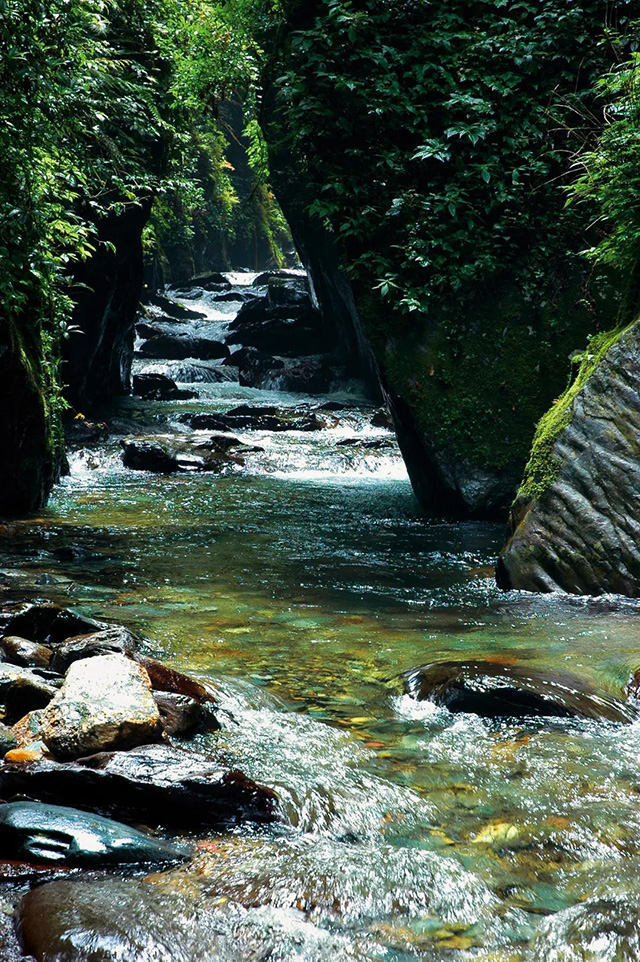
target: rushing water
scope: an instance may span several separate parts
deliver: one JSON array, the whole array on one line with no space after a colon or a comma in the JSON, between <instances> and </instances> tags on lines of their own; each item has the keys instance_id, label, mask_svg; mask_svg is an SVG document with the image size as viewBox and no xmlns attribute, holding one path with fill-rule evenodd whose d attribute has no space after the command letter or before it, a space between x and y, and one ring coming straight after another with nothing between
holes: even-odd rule
<instances>
[{"instance_id":1,"label":"rushing water","mask_svg":"<svg viewBox=\"0 0 640 962\"><path fill-rule=\"evenodd\" d=\"M553 720L498 723L412 701L402 694L399 672L438 658L482 658L571 670L615 696L640 661L640 607L612 597L595 600L499 592L490 568L503 533L500 525L443 523L422 517L389 430L371 426L372 407L355 394L343 394L344 410L325 413L331 425L319 432L235 432L264 449L228 476L190 474L159 476L125 469L119 460L118 431L149 428L187 431L175 418L181 411L221 411L247 401L293 407L327 401L200 381L196 401L153 403L126 398L109 416L115 435L104 449L77 452L48 510L40 517L0 528L0 563L8 596L43 596L143 630L157 655L211 682L220 694L224 731L201 739L198 748L220 750L252 776L279 791L286 817L284 825L211 837L193 863L150 881L217 911L235 942L267 944L273 960L383 960L470 958L485 960L612 960L640 958L635 924L640 903L639 725ZM198 302L209 313L207 336L220 336L239 305ZM171 364L137 361L138 369L171 371ZM349 439L382 442L379 448L337 443Z\"/></svg>"}]
</instances>

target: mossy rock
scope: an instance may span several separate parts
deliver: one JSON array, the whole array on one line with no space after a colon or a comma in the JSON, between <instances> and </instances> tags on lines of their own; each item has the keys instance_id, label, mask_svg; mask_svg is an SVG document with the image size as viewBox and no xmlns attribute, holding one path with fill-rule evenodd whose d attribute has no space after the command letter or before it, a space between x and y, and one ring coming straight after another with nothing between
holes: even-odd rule
<instances>
[{"instance_id":1,"label":"mossy rock","mask_svg":"<svg viewBox=\"0 0 640 962\"><path fill-rule=\"evenodd\" d=\"M502 587L538 591L562 590L580 594L620 593L631 596L640 596L640 347L640 320L593 339L582 357L575 380L540 421L525 476L511 511L508 539L498 562L498 580Z\"/></svg>"}]
</instances>

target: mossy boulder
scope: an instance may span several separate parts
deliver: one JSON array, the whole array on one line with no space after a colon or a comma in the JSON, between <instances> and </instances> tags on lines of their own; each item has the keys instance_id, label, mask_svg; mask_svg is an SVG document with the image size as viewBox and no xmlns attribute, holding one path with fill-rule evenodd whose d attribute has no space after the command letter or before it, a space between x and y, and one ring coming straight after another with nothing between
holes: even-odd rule
<instances>
[{"instance_id":1,"label":"mossy boulder","mask_svg":"<svg viewBox=\"0 0 640 962\"><path fill-rule=\"evenodd\" d=\"M582 358L576 379L539 423L525 476L511 511L507 541L500 555L497 572L500 587L536 591L564 591L581 594L619 593L639 597L640 591L640 320L594 339Z\"/></svg>"}]
</instances>

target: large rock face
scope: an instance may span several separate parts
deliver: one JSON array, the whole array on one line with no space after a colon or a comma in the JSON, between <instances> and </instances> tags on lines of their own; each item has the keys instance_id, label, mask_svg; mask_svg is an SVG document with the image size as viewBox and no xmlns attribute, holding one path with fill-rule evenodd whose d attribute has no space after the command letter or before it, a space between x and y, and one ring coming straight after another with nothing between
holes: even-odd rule
<instances>
[{"instance_id":1,"label":"large rock face","mask_svg":"<svg viewBox=\"0 0 640 962\"><path fill-rule=\"evenodd\" d=\"M271 152L273 183L325 314L334 317L342 349L379 374L393 412L398 438L416 494L429 513L460 517L504 517L524 467L536 423L566 382L569 357L594 329L611 327L617 312L616 292L600 271L596 277L579 253L591 244L587 206L566 208L563 190L569 134L564 121L555 122L550 104L574 102L579 115L594 105L593 83L609 66L603 31L603 3L581 0L568 11L554 0L531 5L457 1L427 6L395 0L356 3L300 0L287 6L287 24L277 37L280 48L269 61L263 121ZM368 344L376 361L366 360ZM410 85L412 98L401 96Z\"/></svg>"},{"instance_id":2,"label":"large rock face","mask_svg":"<svg viewBox=\"0 0 640 962\"><path fill-rule=\"evenodd\" d=\"M101 221L99 227L100 242L91 258L76 268L74 293L76 304L72 321L83 333L72 335L66 342L66 362L63 367L63 378L68 386L66 394L73 405L82 411L110 401L115 396L126 392L129 388L134 336L134 325L144 281L142 233L150 213L151 200L143 200L138 204L130 204L124 213Z\"/></svg>"},{"instance_id":3,"label":"large rock face","mask_svg":"<svg viewBox=\"0 0 640 962\"><path fill-rule=\"evenodd\" d=\"M509 536L498 563L498 580L501 587L538 591L562 590L582 594L620 593L632 596L640 596L640 322L636 322L621 334L604 340L596 356L586 357L576 384L560 399L539 428L524 483L512 509Z\"/></svg>"}]
</instances>

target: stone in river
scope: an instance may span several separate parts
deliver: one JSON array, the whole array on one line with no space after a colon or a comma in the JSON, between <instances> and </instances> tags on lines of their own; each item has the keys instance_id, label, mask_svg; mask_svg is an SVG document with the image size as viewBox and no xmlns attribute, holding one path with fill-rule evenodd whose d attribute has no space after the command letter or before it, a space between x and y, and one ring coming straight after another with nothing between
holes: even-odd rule
<instances>
[{"instance_id":1,"label":"stone in river","mask_svg":"<svg viewBox=\"0 0 640 962\"><path fill-rule=\"evenodd\" d=\"M156 660L139 655L136 660L145 668L149 676L153 690L158 691L170 692L187 696L201 702L209 703L213 706L217 705L213 695L198 681Z\"/></svg>"},{"instance_id":2,"label":"stone in river","mask_svg":"<svg viewBox=\"0 0 640 962\"><path fill-rule=\"evenodd\" d=\"M64 862L71 865L96 865L126 863L150 863L173 862L186 859L190 855L186 850L146 835L121 823L96 815L71 808L34 802L18 802L0 805L0 858L38 862Z\"/></svg>"},{"instance_id":3,"label":"stone in river","mask_svg":"<svg viewBox=\"0 0 640 962\"><path fill-rule=\"evenodd\" d=\"M24 950L39 962L255 962L272 957L272 950L239 943L238 935L224 934L218 913L201 907L179 894L167 892L149 882L127 879L107 878L98 880L82 879L60 879L34 888L23 899L19 912L18 926Z\"/></svg>"},{"instance_id":4,"label":"stone in river","mask_svg":"<svg viewBox=\"0 0 640 962\"><path fill-rule=\"evenodd\" d=\"M154 741L159 737L161 729L159 713L151 692L151 686L147 672L141 665L120 654L109 654L76 661L70 666L60 692L45 711L42 736L44 742L54 755L60 758L69 759L116 748L123 749Z\"/></svg>"},{"instance_id":5,"label":"stone in river","mask_svg":"<svg viewBox=\"0 0 640 962\"><path fill-rule=\"evenodd\" d=\"M192 399L197 396L195 392L178 388L174 380L167 376L159 373L143 373L132 376L132 394L151 400L185 400Z\"/></svg>"},{"instance_id":6,"label":"stone in river","mask_svg":"<svg viewBox=\"0 0 640 962\"><path fill-rule=\"evenodd\" d=\"M215 717L202 702L188 696L169 692L154 692L154 698L159 710L163 729L167 735L178 736L185 736L193 734L197 731L217 730L220 726Z\"/></svg>"},{"instance_id":7,"label":"stone in river","mask_svg":"<svg viewBox=\"0 0 640 962\"><path fill-rule=\"evenodd\" d=\"M235 465L243 465L245 455L261 449L251 446L245 445L237 439L224 435L217 435L207 438L190 438L171 436L157 436L126 438L122 441L123 451L122 459L125 466L137 470L145 470L161 473L190 472L220 472Z\"/></svg>"},{"instance_id":8,"label":"stone in river","mask_svg":"<svg viewBox=\"0 0 640 962\"><path fill-rule=\"evenodd\" d=\"M107 627L105 624L80 615L73 611L48 602L23 604L16 609L6 613L1 620L4 621L4 635L15 635L54 647L71 636L99 630Z\"/></svg>"},{"instance_id":9,"label":"stone in river","mask_svg":"<svg viewBox=\"0 0 640 962\"><path fill-rule=\"evenodd\" d=\"M591 718L630 723L637 716L633 706L593 688L581 678L568 672L532 668L527 666L507 665L486 661L470 661L460 662L446 661L423 666L404 673L405 689L410 696L418 700L428 700L453 712L467 712L490 718L539 716Z\"/></svg>"},{"instance_id":10,"label":"stone in river","mask_svg":"<svg viewBox=\"0 0 640 962\"><path fill-rule=\"evenodd\" d=\"M20 794L55 803L68 802L121 819L147 820L154 823L189 828L200 826L218 827L244 821L273 822L281 816L275 792L254 782L238 770L230 769L223 761L163 744L154 744L125 751L105 752L67 763L44 759L28 764L6 764L0 767L0 797L8 798Z\"/></svg>"},{"instance_id":11,"label":"stone in river","mask_svg":"<svg viewBox=\"0 0 640 962\"><path fill-rule=\"evenodd\" d=\"M121 626L113 626L103 630L70 638L56 649L51 662L51 669L61 674L65 674L71 664L82 659L112 653L129 654L135 651L138 645L138 639L132 632Z\"/></svg>"},{"instance_id":12,"label":"stone in river","mask_svg":"<svg viewBox=\"0 0 640 962\"><path fill-rule=\"evenodd\" d=\"M27 667L48 667L52 656L52 649L29 640L16 636L5 636L0 643L6 658L11 663Z\"/></svg>"},{"instance_id":13,"label":"stone in river","mask_svg":"<svg viewBox=\"0 0 640 962\"><path fill-rule=\"evenodd\" d=\"M14 739L15 744L12 747L26 748L35 742L41 742L44 709L40 709L29 712L13 725L10 731Z\"/></svg>"},{"instance_id":14,"label":"stone in river","mask_svg":"<svg viewBox=\"0 0 640 962\"><path fill-rule=\"evenodd\" d=\"M199 337L192 337L181 335L156 334L143 343L139 351L140 356L148 358L158 359L183 360L189 358L205 360L213 360L229 357L230 352L228 347L221 342Z\"/></svg>"}]
</instances>

